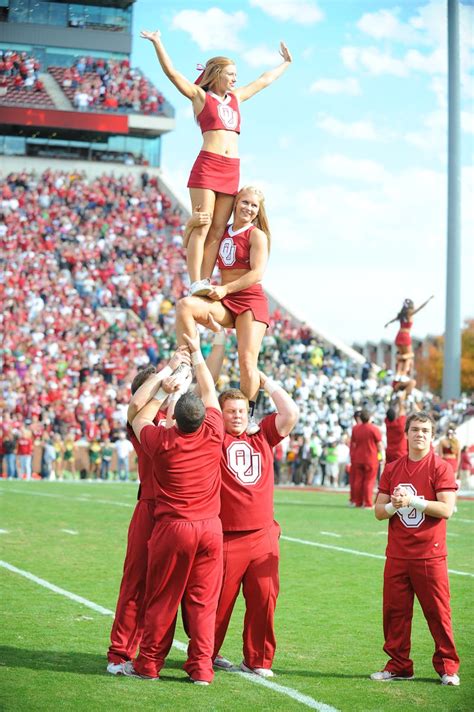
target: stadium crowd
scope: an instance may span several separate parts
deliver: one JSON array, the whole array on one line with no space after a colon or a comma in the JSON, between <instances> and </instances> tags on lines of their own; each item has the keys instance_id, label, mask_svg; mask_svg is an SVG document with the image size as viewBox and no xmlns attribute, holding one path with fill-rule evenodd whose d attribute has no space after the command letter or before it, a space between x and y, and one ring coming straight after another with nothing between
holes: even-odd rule
<instances>
[{"instance_id":1,"label":"stadium crowd","mask_svg":"<svg viewBox=\"0 0 474 712\"><path fill-rule=\"evenodd\" d=\"M73 102L76 107L81 110L96 110L100 109L128 111L151 114L165 113L165 98L143 75L139 69L131 67L127 59L118 61L89 57L82 57L74 61L73 66L66 68L52 67L48 69L59 82L65 93Z\"/></svg>"},{"instance_id":2,"label":"stadium crowd","mask_svg":"<svg viewBox=\"0 0 474 712\"><path fill-rule=\"evenodd\" d=\"M49 170L42 174L13 173L0 181L0 217L2 332L0 399L4 469L9 476L29 476L34 443L41 451L41 464L34 468L44 477L73 475L76 449L87 455L79 469L83 476L106 479L114 474L126 480L129 476L129 442L124 438L131 380L139 367L166 362L175 346L175 304L187 291L185 255L181 244L185 218L160 190L156 179L144 173L138 184L133 176L105 176L91 181L81 174ZM391 393L391 373L378 377L374 370L364 369L319 340L305 324L298 326L276 309L261 354L262 370L281 382L300 407L301 418L294 434L275 450L276 479L297 484L345 484L349 452L348 444L356 408L369 407L375 423L382 426ZM460 423L473 406L466 396L457 402L442 403L435 395L424 394L425 405L435 413L442 432L449 422ZM227 359L218 387L236 386L239 380L235 335L227 336ZM270 408L270 401L262 394L259 406L261 414ZM211 344L203 343L204 354Z\"/></svg>"},{"instance_id":3,"label":"stadium crowd","mask_svg":"<svg viewBox=\"0 0 474 712\"><path fill-rule=\"evenodd\" d=\"M15 50L0 50L0 99L13 92L23 89L33 91L42 92L44 88L43 84L39 78L39 74L41 66L38 60L26 52L19 52Z\"/></svg>"}]
</instances>

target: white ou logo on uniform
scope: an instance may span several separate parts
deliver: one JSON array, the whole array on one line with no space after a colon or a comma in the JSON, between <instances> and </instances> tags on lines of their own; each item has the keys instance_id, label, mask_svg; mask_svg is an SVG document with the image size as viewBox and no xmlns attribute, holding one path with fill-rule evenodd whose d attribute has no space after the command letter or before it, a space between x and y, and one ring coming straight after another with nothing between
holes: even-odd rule
<instances>
[{"instance_id":1,"label":"white ou logo on uniform","mask_svg":"<svg viewBox=\"0 0 474 712\"><path fill-rule=\"evenodd\" d=\"M236 111L229 106L224 104L218 104L217 108L217 112L219 117L226 129L232 130L236 128L238 123L238 115Z\"/></svg>"},{"instance_id":2,"label":"white ou logo on uniform","mask_svg":"<svg viewBox=\"0 0 474 712\"><path fill-rule=\"evenodd\" d=\"M396 512L404 525L408 528L418 528L425 519L425 514L412 507L403 507ZM399 483L398 486L407 489L412 495L417 496L417 492L411 483Z\"/></svg>"},{"instance_id":3,"label":"white ou logo on uniform","mask_svg":"<svg viewBox=\"0 0 474 712\"><path fill-rule=\"evenodd\" d=\"M236 246L231 236L224 238L221 243L219 249L219 255L224 265L228 266L232 266L235 262L236 254Z\"/></svg>"},{"instance_id":4,"label":"white ou logo on uniform","mask_svg":"<svg viewBox=\"0 0 474 712\"><path fill-rule=\"evenodd\" d=\"M245 485L253 485L261 478L261 458L260 453L254 451L252 447L245 441L235 441L228 446L227 451L227 464L229 468L240 482Z\"/></svg>"}]
</instances>

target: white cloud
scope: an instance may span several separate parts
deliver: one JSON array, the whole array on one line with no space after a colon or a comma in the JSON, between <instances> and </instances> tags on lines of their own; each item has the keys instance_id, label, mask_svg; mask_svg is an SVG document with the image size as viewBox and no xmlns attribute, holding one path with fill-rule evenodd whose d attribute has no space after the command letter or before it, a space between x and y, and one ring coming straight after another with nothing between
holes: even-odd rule
<instances>
[{"instance_id":1,"label":"white cloud","mask_svg":"<svg viewBox=\"0 0 474 712\"><path fill-rule=\"evenodd\" d=\"M324 15L316 3L310 0L250 0L250 5L259 8L272 17L278 20L285 21L292 21L298 24L313 24L322 20Z\"/></svg>"},{"instance_id":2,"label":"white cloud","mask_svg":"<svg viewBox=\"0 0 474 712\"><path fill-rule=\"evenodd\" d=\"M393 57L390 53L382 51L376 47L362 47L346 46L341 49L341 57L344 64L347 68L353 71L357 71L363 69L376 76L387 74L402 77L408 76L408 68L403 60Z\"/></svg>"},{"instance_id":3,"label":"white cloud","mask_svg":"<svg viewBox=\"0 0 474 712\"><path fill-rule=\"evenodd\" d=\"M324 93L333 95L340 94L353 96L361 94L360 86L358 80L354 78L349 77L341 80L335 79L320 79L315 81L310 87L310 92L315 93Z\"/></svg>"},{"instance_id":4,"label":"white cloud","mask_svg":"<svg viewBox=\"0 0 474 712\"><path fill-rule=\"evenodd\" d=\"M367 159L354 159L341 154L327 154L319 160L319 166L324 174L332 177L364 183L380 183L385 180L388 175L385 168L378 162Z\"/></svg>"},{"instance_id":5,"label":"white cloud","mask_svg":"<svg viewBox=\"0 0 474 712\"><path fill-rule=\"evenodd\" d=\"M261 46L246 51L242 53L242 57L250 66L255 67L276 66L281 63L281 57L277 51Z\"/></svg>"},{"instance_id":6,"label":"white cloud","mask_svg":"<svg viewBox=\"0 0 474 712\"><path fill-rule=\"evenodd\" d=\"M247 15L243 12L227 13L218 8L214 7L205 11L189 10L180 11L172 19L172 28L186 31L202 50L239 50L242 45L238 36L239 31L247 25Z\"/></svg>"},{"instance_id":7,"label":"white cloud","mask_svg":"<svg viewBox=\"0 0 474 712\"><path fill-rule=\"evenodd\" d=\"M461 127L464 132L474 134L474 112L462 111L461 114Z\"/></svg>"},{"instance_id":8,"label":"white cloud","mask_svg":"<svg viewBox=\"0 0 474 712\"><path fill-rule=\"evenodd\" d=\"M399 14L399 7L394 10L388 10L384 9L371 13L365 13L357 23L357 27L363 32L373 38L378 40L387 39L408 43L415 42L419 39L419 34L415 28L409 24L400 21L397 15Z\"/></svg>"},{"instance_id":9,"label":"white cloud","mask_svg":"<svg viewBox=\"0 0 474 712\"><path fill-rule=\"evenodd\" d=\"M320 114L317 119L316 123L319 128L335 136L347 139L353 139L375 141L383 140L383 136L379 129L377 129L371 121L363 120L353 122L343 121L328 115Z\"/></svg>"}]
</instances>

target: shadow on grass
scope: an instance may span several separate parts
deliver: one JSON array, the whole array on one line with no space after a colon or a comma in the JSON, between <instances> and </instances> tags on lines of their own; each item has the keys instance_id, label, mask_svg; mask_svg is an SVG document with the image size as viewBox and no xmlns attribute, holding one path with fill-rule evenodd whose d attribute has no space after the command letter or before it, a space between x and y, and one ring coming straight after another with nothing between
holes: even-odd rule
<instances>
[{"instance_id":1,"label":"shadow on grass","mask_svg":"<svg viewBox=\"0 0 474 712\"><path fill-rule=\"evenodd\" d=\"M350 679L367 680L372 686L381 688L387 685L395 685L399 684L410 687L414 683L431 683L439 685L440 683L438 678L434 678L416 677L412 680L393 680L384 683L370 680L370 674L344 674L340 673L312 671L299 669L292 669L286 668L281 670L273 667L273 671L278 678L288 676L315 678L328 679Z\"/></svg>"},{"instance_id":2,"label":"shadow on grass","mask_svg":"<svg viewBox=\"0 0 474 712\"><path fill-rule=\"evenodd\" d=\"M105 652L101 655L97 654L72 651L40 650L33 650L8 646L0 646L0 666L4 668L22 668L34 670L46 670L86 675L106 675L107 658ZM170 657L166 662L162 677L166 679L166 670L182 670L183 660L176 660Z\"/></svg>"}]
</instances>

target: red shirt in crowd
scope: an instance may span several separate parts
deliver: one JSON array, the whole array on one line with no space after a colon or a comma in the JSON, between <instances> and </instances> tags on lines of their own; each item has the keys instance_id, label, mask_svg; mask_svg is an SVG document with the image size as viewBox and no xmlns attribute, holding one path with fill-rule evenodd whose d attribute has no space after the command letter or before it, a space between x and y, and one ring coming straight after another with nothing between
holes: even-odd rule
<instances>
[{"instance_id":1,"label":"red shirt in crowd","mask_svg":"<svg viewBox=\"0 0 474 712\"><path fill-rule=\"evenodd\" d=\"M17 455L32 455L33 449L33 440L30 438L26 438L20 437L17 442Z\"/></svg>"},{"instance_id":2,"label":"red shirt in crowd","mask_svg":"<svg viewBox=\"0 0 474 712\"><path fill-rule=\"evenodd\" d=\"M220 459L224 430L222 415L220 411L214 408L207 408L205 418L199 429L192 433L183 433L175 426L169 429L162 426L145 426L141 432L141 444L145 453L153 460L153 473L159 487L159 494L156 501L155 517L163 519L182 519L190 521L208 519L218 516L220 507Z\"/></svg>"},{"instance_id":3,"label":"red shirt in crowd","mask_svg":"<svg viewBox=\"0 0 474 712\"><path fill-rule=\"evenodd\" d=\"M222 484L220 517L224 531L250 531L270 526L274 520L273 505L274 478L273 463L273 449L283 438L278 432L275 425L276 414L272 414L261 420L259 432L253 435L242 434L238 437L225 432L221 461Z\"/></svg>"},{"instance_id":4,"label":"red shirt in crowd","mask_svg":"<svg viewBox=\"0 0 474 712\"><path fill-rule=\"evenodd\" d=\"M387 557L407 559L423 559L447 556L446 537L446 520L432 517L413 508L402 508L389 519ZM420 461L410 460L408 456L401 458L394 462L387 464L382 474L379 486L379 492L391 496L395 488L400 485L406 488L414 495L430 501L437 501L437 492L450 491L455 492L457 488L454 475L451 468L440 458L431 451Z\"/></svg>"}]
</instances>

